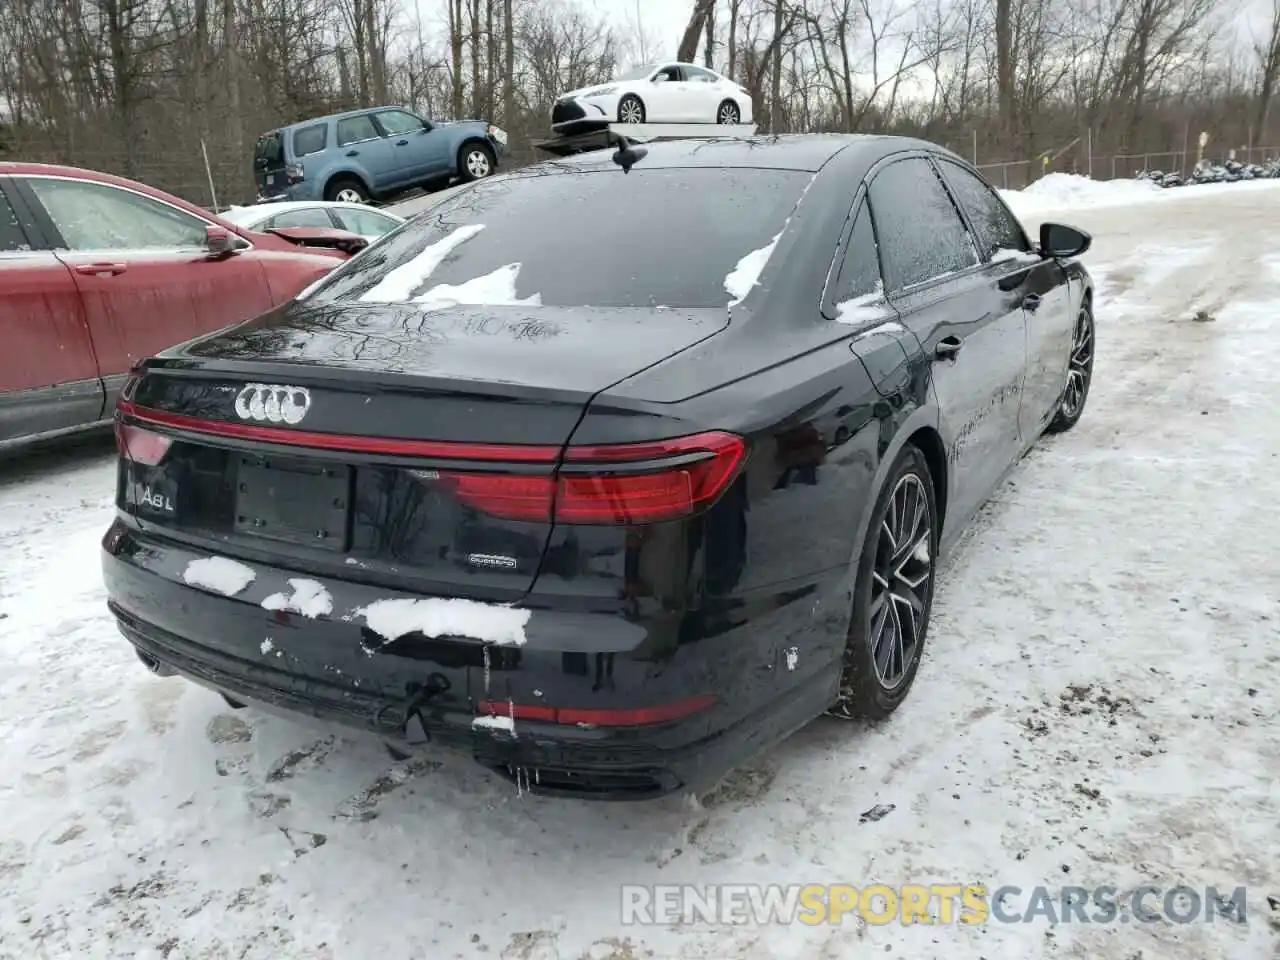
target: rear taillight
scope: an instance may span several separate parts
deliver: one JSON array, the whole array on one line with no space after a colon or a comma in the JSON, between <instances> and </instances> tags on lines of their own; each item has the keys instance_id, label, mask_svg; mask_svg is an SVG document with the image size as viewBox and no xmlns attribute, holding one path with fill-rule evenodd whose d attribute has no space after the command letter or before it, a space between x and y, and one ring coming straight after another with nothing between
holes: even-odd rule
<instances>
[{"instance_id":1,"label":"rear taillight","mask_svg":"<svg viewBox=\"0 0 1280 960\"><path fill-rule=\"evenodd\" d=\"M115 426L115 433L118 449L121 457L139 464L149 466L158 465L167 453L172 443L171 438L145 429L136 425L117 422Z\"/></svg>"},{"instance_id":2,"label":"rear taillight","mask_svg":"<svg viewBox=\"0 0 1280 960\"><path fill-rule=\"evenodd\" d=\"M226 438L352 453L476 463L477 469L410 471L421 478L445 484L463 504L494 517L535 522L604 525L649 523L686 518L712 505L728 490L746 463L748 451L744 438L718 430L658 441L612 445L569 446L561 459L558 446L421 440L319 433L265 425L220 421L140 407L124 399L118 405L118 414L143 423ZM132 424L116 428L122 454L138 462L158 463L170 443L168 438ZM542 474L504 472L504 465L544 469Z\"/></svg>"},{"instance_id":3,"label":"rear taillight","mask_svg":"<svg viewBox=\"0 0 1280 960\"><path fill-rule=\"evenodd\" d=\"M286 177L289 183L295 183L302 182L305 178L305 170L303 162L286 164L285 171Z\"/></svg>"},{"instance_id":4,"label":"rear taillight","mask_svg":"<svg viewBox=\"0 0 1280 960\"><path fill-rule=\"evenodd\" d=\"M440 471L440 480L450 485L460 501L485 514L507 519L575 524L641 524L685 518L718 501L737 476L746 458L746 444L741 437L721 432L710 432L662 441L606 446L568 447L558 477L488 473Z\"/></svg>"}]
</instances>

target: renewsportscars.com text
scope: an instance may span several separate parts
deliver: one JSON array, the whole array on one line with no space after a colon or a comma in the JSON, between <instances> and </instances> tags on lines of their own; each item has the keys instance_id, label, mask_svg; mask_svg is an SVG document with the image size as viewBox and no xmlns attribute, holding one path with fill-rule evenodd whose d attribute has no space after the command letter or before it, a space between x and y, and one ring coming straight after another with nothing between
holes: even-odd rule
<instances>
[{"instance_id":1,"label":"renewsportscars.com text","mask_svg":"<svg viewBox=\"0 0 1280 960\"><path fill-rule=\"evenodd\" d=\"M803 924L807 925L838 924L854 918L873 925L901 924L976 925L991 923L1178 923L1213 922L1217 917L1239 923L1245 921L1247 889L1239 886L1224 892L1213 886L1197 889L1184 885L1166 887L1147 885L1131 888L1112 886L1017 887L970 884L911 884L894 887L878 884L861 887L844 884L770 885L754 884L623 886L621 923L628 925L701 923L727 925Z\"/></svg>"}]
</instances>

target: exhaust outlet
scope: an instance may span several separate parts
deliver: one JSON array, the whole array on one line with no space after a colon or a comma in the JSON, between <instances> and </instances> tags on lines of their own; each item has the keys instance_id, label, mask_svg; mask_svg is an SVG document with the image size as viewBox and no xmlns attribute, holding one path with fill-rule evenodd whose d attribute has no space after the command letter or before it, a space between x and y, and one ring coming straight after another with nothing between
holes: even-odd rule
<instances>
[{"instance_id":1,"label":"exhaust outlet","mask_svg":"<svg viewBox=\"0 0 1280 960\"><path fill-rule=\"evenodd\" d=\"M175 676L176 672L152 657L135 648L135 652L138 658L145 667L155 676L165 678Z\"/></svg>"}]
</instances>

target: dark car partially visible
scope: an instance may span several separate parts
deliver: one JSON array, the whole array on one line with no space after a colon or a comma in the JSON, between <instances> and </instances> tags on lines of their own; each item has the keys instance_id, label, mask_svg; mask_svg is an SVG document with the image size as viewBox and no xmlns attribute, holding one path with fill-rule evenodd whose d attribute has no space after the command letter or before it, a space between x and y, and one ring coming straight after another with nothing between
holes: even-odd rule
<instances>
[{"instance_id":1,"label":"dark car partially visible","mask_svg":"<svg viewBox=\"0 0 1280 960\"><path fill-rule=\"evenodd\" d=\"M154 357L134 372L119 406L118 516L103 541L110 608L146 666L209 686L236 704L259 702L366 729L407 751L430 743L456 748L533 790L599 798L641 798L697 787L824 712L885 717L907 696L924 648L936 559L1014 459L1047 427L1062 429L1074 330L1092 300L1087 273L1070 257L1088 238L1061 226L1033 246L1004 207L927 209L925 204L962 195L936 166L937 147L885 138L800 138L655 144L626 176L603 154L487 179L433 206L284 308ZM903 255L911 271L940 256L929 288L880 258L899 244L863 182L898 153L939 188L894 189L895 216L916 223L915 243L973 244ZM982 332L1023 335L1028 295L1040 311L1036 352L982 359ZM1009 400L977 424L977 411L1002 389ZM969 336L978 349L955 352L943 341Z\"/></svg>"}]
</instances>

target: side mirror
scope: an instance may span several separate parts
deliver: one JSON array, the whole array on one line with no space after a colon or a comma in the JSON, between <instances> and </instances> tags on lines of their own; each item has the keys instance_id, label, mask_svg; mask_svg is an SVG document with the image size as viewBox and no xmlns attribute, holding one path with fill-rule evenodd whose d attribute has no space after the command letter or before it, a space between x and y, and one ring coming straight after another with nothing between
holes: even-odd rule
<instances>
[{"instance_id":1,"label":"side mirror","mask_svg":"<svg viewBox=\"0 0 1280 960\"><path fill-rule=\"evenodd\" d=\"M206 229L206 248L211 256L219 257L230 254L235 248L233 237L226 228L216 225L209 225Z\"/></svg>"},{"instance_id":2,"label":"side mirror","mask_svg":"<svg viewBox=\"0 0 1280 960\"><path fill-rule=\"evenodd\" d=\"M652 83L660 83L667 82L670 78L664 73L659 73L653 78Z\"/></svg>"},{"instance_id":3,"label":"side mirror","mask_svg":"<svg viewBox=\"0 0 1280 960\"><path fill-rule=\"evenodd\" d=\"M1091 234L1068 225L1051 223L1041 223L1039 234L1039 251L1042 256L1053 258L1068 258L1080 256L1090 248L1092 240Z\"/></svg>"}]
</instances>

